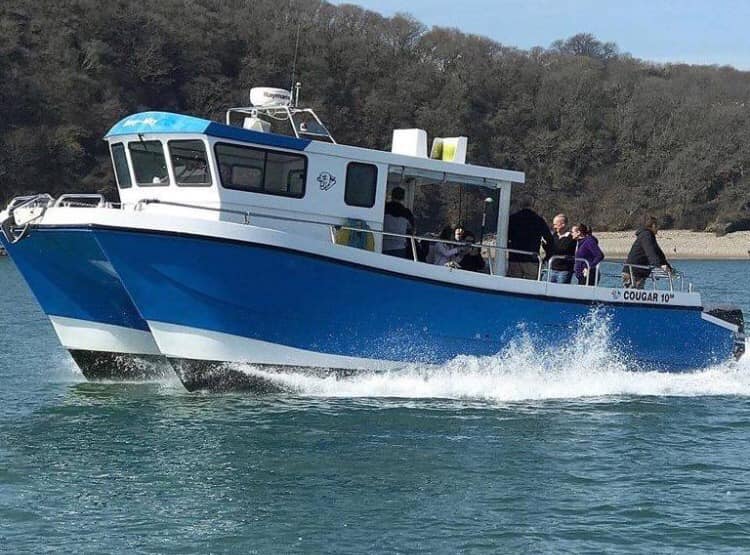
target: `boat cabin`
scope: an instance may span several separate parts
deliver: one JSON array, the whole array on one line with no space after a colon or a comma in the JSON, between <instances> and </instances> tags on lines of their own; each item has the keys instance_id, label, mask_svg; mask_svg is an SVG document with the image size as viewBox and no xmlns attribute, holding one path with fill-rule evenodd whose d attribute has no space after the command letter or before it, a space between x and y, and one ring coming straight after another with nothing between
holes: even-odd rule
<instances>
[{"instance_id":1,"label":"boat cabin","mask_svg":"<svg viewBox=\"0 0 750 555\"><path fill-rule=\"evenodd\" d=\"M479 187L487 189L496 208L497 247L506 247L508 216L512 183L524 183L524 173L465 164L466 138L435 139L429 153L424 130L394 130L392 152L388 152L337 144L313 110L298 108L287 90L262 88L252 90L250 107L231 108L222 124L198 118L162 112L146 112L132 115L120 121L106 134L122 205L139 208L144 206L170 214L247 223L331 240L331 226L354 226L374 231L371 249L381 251L386 203L393 188L400 187L405 191L404 205L414 212L419 191L437 187L451 187L460 192ZM494 272L504 275L504 257L497 257Z\"/></svg>"}]
</instances>

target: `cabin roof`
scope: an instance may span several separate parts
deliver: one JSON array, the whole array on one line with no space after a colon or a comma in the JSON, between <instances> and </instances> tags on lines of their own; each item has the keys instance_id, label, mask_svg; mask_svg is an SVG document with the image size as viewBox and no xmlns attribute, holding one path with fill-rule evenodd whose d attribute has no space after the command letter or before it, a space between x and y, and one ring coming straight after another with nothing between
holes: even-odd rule
<instances>
[{"instance_id":1,"label":"cabin roof","mask_svg":"<svg viewBox=\"0 0 750 555\"><path fill-rule=\"evenodd\" d=\"M350 158L405 166L453 174L470 175L500 181L525 183L525 174L521 172L466 164L460 164L351 146L319 142L271 133L264 133L228 125L190 116L158 111L149 111L128 116L117 123L106 133L105 139L111 140L117 137L159 133L160 134L203 134L215 137L267 146Z\"/></svg>"},{"instance_id":2,"label":"cabin roof","mask_svg":"<svg viewBox=\"0 0 750 555\"><path fill-rule=\"evenodd\" d=\"M305 150L311 141L288 136L254 131L218 123L195 117L158 111L140 113L129 116L120 121L111 128L105 136L105 139L126 135L134 135L150 133L162 133L175 134L179 133L204 134L216 137L248 142L294 150Z\"/></svg>"}]
</instances>

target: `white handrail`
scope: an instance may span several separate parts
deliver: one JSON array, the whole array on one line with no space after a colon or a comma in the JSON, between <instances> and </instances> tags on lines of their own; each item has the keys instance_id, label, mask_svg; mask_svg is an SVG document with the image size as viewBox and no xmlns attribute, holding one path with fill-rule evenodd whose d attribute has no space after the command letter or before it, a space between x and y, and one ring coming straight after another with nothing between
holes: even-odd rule
<instances>
[{"instance_id":1,"label":"white handrail","mask_svg":"<svg viewBox=\"0 0 750 555\"><path fill-rule=\"evenodd\" d=\"M132 206L135 212L150 204L157 204L222 213L241 215L245 224L249 224L251 217L273 218L278 220L329 226L331 242L336 244L336 231L342 229L358 232L401 238L405 239L411 245L413 261L418 261L417 246L419 242L440 243L460 247L486 249L491 253L518 254L535 258L537 263L537 280L541 280L544 262L538 253L514 249L481 243L469 243L412 234L403 234L367 228L353 227L328 222L266 214L259 212L228 209L153 199L141 199ZM28 232L29 225L42 217L49 206L61 207L75 205L74 199L98 201L96 205L85 203L80 205L87 207L114 207L116 203L107 203L102 194L64 194L56 201L50 194L44 194L14 197L8 205L8 217L2 224L2 231L8 241L13 244L24 238ZM635 283L633 269L641 269L649 272L647 278L652 282L652 289L657 290L657 282L662 279L668 279L668 289L671 293L676 289L675 285L679 282L679 291L685 291L685 276L673 271L664 271L657 267L632 264L616 261L602 261L595 267L595 287L604 287L599 283L602 275L611 276L615 274L605 274L602 269L616 265L622 267L617 276L628 274L630 278L630 283ZM41 203L43 210L24 223L16 222L14 214L16 210L34 207ZM550 263L557 259L572 258L574 262L584 262L589 274L592 268L586 259L557 255L547 260L546 270L550 268ZM490 274L494 275L493 263L488 263ZM13 226L24 226L18 234ZM687 284L688 291L693 292L692 283ZM618 288L624 287L619 283Z\"/></svg>"},{"instance_id":2,"label":"white handrail","mask_svg":"<svg viewBox=\"0 0 750 555\"><path fill-rule=\"evenodd\" d=\"M555 270L551 270L551 263L556 260L569 260L573 262L574 266L576 262L581 262L585 263L587 271L587 277L591 270L590 263L586 259L577 257L573 257L564 255L554 255L547 260L547 268L546 281L549 282L550 272ZM598 284L597 283L591 284L595 286ZM573 274L574 270L570 273ZM594 277L598 278L598 275Z\"/></svg>"},{"instance_id":3,"label":"white handrail","mask_svg":"<svg viewBox=\"0 0 750 555\"><path fill-rule=\"evenodd\" d=\"M8 216L3 222L0 222L0 229L7 241L11 244L15 244L27 236L31 223L43 217L48 207L54 202L54 198L50 195L46 193L37 195L18 197L14 198L9 205ZM22 223L19 223L16 219L15 212L20 209L31 209L41 207L41 211ZM22 226L20 233L16 233L14 226ZM43 204L36 206L42 200Z\"/></svg>"},{"instance_id":4,"label":"white handrail","mask_svg":"<svg viewBox=\"0 0 750 555\"><path fill-rule=\"evenodd\" d=\"M630 264L626 262L614 261L602 261L599 266L608 267L616 267L617 269L614 273L606 275L622 279L622 276L628 276L631 284L636 284L634 269L644 270L647 275L642 279L651 281L651 290L658 290L658 284L660 280L666 279L668 283L668 290L673 293L675 290L684 291L687 285L688 292L692 292L692 283L686 281L684 274L674 271L665 271L657 266ZM598 267L596 271L600 271Z\"/></svg>"},{"instance_id":5,"label":"white handrail","mask_svg":"<svg viewBox=\"0 0 750 555\"><path fill-rule=\"evenodd\" d=\"M416 247L416 241L423 242L421 241L464 247L468 249L473 248L486 249L507 254L511 253L532 256L537 258L539 268L538 275L541 275L542 260L538 253L479 243L472 243L448 240L427 236L420 236L412 234L403 234L370 229L352 227L340 225L330 224L332 242L336 243L335 236L335 231L341 229L365 233L372 233L381 236L387 236L407 239L411 242L413 258L414 261L418 262ZM493 265L489 264L491 274Z\"/></svg>"},{"instance_id":6,"label":"white handrail","mask_svg":"<svg viewBox=\"0 0 750 555\"><path fill-rule=\"evenodd\" d=\"M106 201L102 194L79 194L76 193L72 194L64 194L60 196L54 204L55 207L66 206L77 206L81 205L88 206L92 206L86 202L80 203L76 203L74 199L83 200L83 201L94 200L98 201L96 206L100 207L104 205Z\"/></svg>"},{"instance_id":7,"label":"white handrail","mask_svg":"<svg viewBox=\"0 0 750 555\"><path fill-rule=\"evenodd\" d=\"M135 204L134 209L136 211L142 210L142 206L152 204L159 204L169 206L179 207L203 210L213 212L234 214L243 216L245 225L250 223L250 212L223 208L219 208L175 202L156 199L141 199Z\"/></svg>"}]
</instances>

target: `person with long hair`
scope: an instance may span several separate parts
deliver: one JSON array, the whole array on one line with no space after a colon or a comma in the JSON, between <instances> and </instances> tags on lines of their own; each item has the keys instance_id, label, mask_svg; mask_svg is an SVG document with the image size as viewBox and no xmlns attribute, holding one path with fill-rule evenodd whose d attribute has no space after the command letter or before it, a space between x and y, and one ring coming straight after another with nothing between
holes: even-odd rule
<instances>
[{"instance_id":1,"label":"person with long hair","mask_svg":"<svg viewBox=\"0 0 750 555\"><path fill-rule=\"evenodd\" d=\"M576 243L574 272L580 285L595 285L598 274L596 270L597 266L604 258L604 254L598 244L598 240L593 235L590 228L581 222L573 226L571 230L571 234Z\"/></svg>"},{"instance_id":2,"label":"person with long hair","mask_svg":"<svg viewBox=\"0 0 750 555\"><path fill-rule=\"evenodd\" d=\"M431 264L440 265L457 264L458 260L463 255L463 249L464 248L438 241L431 243L429 251L426 261ZM446 225L438 238L442 241L453 241L455 237L455 228Z\"/></svg>"}]
</instances>

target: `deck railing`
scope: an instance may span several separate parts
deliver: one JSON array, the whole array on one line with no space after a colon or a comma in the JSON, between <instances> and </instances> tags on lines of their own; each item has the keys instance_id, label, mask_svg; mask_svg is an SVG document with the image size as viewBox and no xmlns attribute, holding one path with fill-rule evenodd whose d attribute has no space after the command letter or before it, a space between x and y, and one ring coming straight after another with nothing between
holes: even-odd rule
<instances>
[{"instance_id":1,"label":"deck railing","mask_svg":"<svg viewBox=\"0 0 750 555\"><path fill-rule=\"evenodd\" d=\"M102 194L62 194L54 203L54 207L101 207L106 204L106 200Z\"/></svg>"},{"instance_id":2,"label":"deck railing","mask_svg":"<svg viewBox=\"0 0 750 555\"><path fill-rule=\"evenodd\" d=\"M351 232L361 233L365 234L369 233L383 237L392 237L405 239L411 248L412 258L414 262L420 262L418 255L418 248L419 244L424 242L432 244L440 243L465 249L467 253L472 248L484 249L497 255L497 253L508 254L519 254L531 257L536 259L538 268L537 277L540 278L543 270L543 261L539 253L536 253L481 243L471 243L452 240L447 240L431 236L420 236L409 234L402 234L369 229L337 225L330 225L331 242L339 244L336 240L336 234L338 230L347 230ZM494 264L490 263L486 266L488 266L490 274L494 276ZM488 255L488 259L494 258Z\"/></svg>"},{"instance_id":3,"label":"deck railing","mask_svg":"<svg viewBox=\"0 0 750 555\"><path fill-rule=\"evenodd\" d=\"M557 256L544 260L538 252L525 251L483 243L471 243L442 239L438 237L380 231L364 227L353 227L327 222L240 210L152 199L141 199L133 205L133 210L138 211L149 205L155 204L242 216L243 224L250 224L253 217L270 218L282 221L328 226L332 243L347 246L337 241L337 232L342 230L375 236L401 238L410 246L413 262L419 262L419 247L424 243L430 245L438 243L465 249L465 254L474 247L487 252L487 267L490 275L494 275L497 257L503 256L507 258L511 253L529 257L537 265L537 281L550 282L550 264L558 260L566 259L573 263L583 263L590 275L592 270L588 261L582 258ZM2 230L11 244L25 237L31 223L41 218L48 207L88 207L125 208L124 204L108 203L101 194L64 194L56 200L48 194L15 197L8 205L9 218L3 223ZM686 282L683 275L673 271L666 271L657 267L629 264L619 261L602 261L593 269L594 279L590 286L596 287L619 288L628 287L623 283L627 278L631 287L635 285L653 290L692 291L692 284ZM13 216L16 210L41 208L41 212L33 212L28 220L18 223Z\"/></svg>"},{"instance_id":4,"label":"deck railing","mask_svg":"<svg viewBox=\"0 0 750 555\"><path fill-rule=\"evenodd\" d=\"M134 211L140 211L145 206L156 204L168 206L185 208L202 210L217 213L224 213L242 216L244 224L249 224L250 220L251 212L224 208L219 208L200 205L196 205L169 201L165 201L157 199L142 199L137 202L134 207Z\"/></svg>"},{"instance_id":5,"label":"deck railing","mask_svg":"<svg viewBox=\"0 0 750 555\"><path fill-rule=\"evenodd\" d=\"M410 247L413 261L419 262L417 246L423 242L436 243L467 248L478 248L488 251L488 267L491 275L494 275L494 265L491 260L499 255L518 254L527 256L537 262L537 281L550 282L551 263L560 260L568 260L574 265L579 262L583 264L589 275L593 271L588 260L581 258L556 255L545 260L537 253L478 243L470 243L425 236L410 235L348 226L330 225L331 242L339 244L336 239L336 232L343 229L352 232L365 234L369 233L383 237L387 236L405 239ZM643 286L653 290L684 291L686 287L684 276L673 271L668 272L656 267L630 264L620 261L603 261L593 268L594 278L588 286L614 288L624 288L623 275L631 276L630 283L635 285L634 270L644 270L640 274L648 273L648 277L644 278ZM692 292L692 284L687 283L687 290ZM610 268L619 268L614 274Z\"/></svg>"},{"instance_id":6,"label":"deck railing","mask_svg":"<svg viewBox=\"0 0 750 555\"><path fill-rule=\"evenodd\" d=\"M9 203L6 219L0 223L0 230L10 244L15 244L27 236L30 229L30 225L43 217L48 207L52 205L54 198L50 195L45 193L36 195L16 197ZM24 219L20 221L16 216L16 212L20 210L25 210Z\"/></svg>"}]
</instances>

